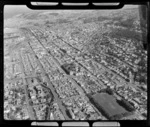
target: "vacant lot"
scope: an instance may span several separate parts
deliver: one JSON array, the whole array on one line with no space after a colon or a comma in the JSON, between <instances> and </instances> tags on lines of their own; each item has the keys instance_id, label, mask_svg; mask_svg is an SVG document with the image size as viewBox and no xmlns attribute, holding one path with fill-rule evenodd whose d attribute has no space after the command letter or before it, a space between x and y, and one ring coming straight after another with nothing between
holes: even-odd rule
<instances>
[{"instance_id":1,"label":"vacant lot","mask_svg":"<svg viewBox=\"0 0 150 127\"><path fill-rule=\"evenodd\" d=\"M94 101L99 107L103 108L103 109L109 116L110 117L114 116L115 115L121 114L127 112L126 110L117 103L115 98L112 96L106 93L101 93L97 94L93 96Z\"/></svg>"}]
</instances>

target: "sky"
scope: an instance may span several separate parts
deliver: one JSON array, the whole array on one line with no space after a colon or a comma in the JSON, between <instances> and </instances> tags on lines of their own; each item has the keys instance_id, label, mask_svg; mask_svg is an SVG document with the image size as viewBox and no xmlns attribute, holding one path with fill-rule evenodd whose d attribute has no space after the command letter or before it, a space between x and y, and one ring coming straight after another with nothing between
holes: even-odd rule
<instances>
[{"instance_id":1,"label":"sky","mask_svg":"<svg viewBox=\"0 0 150 127\"><path fill-rule=\"evenodd\" d=\"M19 14L23 13L27 13L32 11L34 10L30 9L25 5L5 5L4 8L4 19L7 19ZM127 5L122 8L130 8L137 7L137 5Z\"/></svg>"}]
</instances>

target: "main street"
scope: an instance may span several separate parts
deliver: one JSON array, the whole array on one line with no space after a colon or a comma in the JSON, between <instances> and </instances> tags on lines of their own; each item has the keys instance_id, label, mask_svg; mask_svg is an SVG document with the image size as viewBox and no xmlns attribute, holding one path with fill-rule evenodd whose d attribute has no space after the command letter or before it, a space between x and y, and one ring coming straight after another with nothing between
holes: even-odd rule
<instances>
[{"instance_id":1,"label":"main street","mask_svg":"<svg viewBox=\"0 0 150 127\"><path fill-rule=\"evenodd\" d=\"M30 119L35 120L35 116L32 106L30 104L29 100L30 100L28 95L29 95L28 91L27 86L28 85L26 79L24 77L25 77L25 73L24 66L23 66L21 54L18 56L20 56L21 64L20 63L23 74L23 78L24 87L26 98L26 100L28 111L30 118Z\"/></svg>"},{"instance_id":2,"label":"main street","mask_svg":"<svg viewBox=\"0 0 150 127\"><path fill-rule=\"evenodd\" d=\"M28 44L32 52L36 57L38 59L36 59L39 66L42 72L42 75L46 77L46 80L48 83L49 88L54 96L54 97L56 100L59 106L59 107L61 110L65 118L65 119L69 120L70 119L67 115L65 111L65 109L62 104L62 103L57 94L56 92L55 94L55 89L53 87L52 83L51 83L49 78L45 72L44 68L43 67L36 54L33 50L30 44L31 40L28 40L28 38L26 35L26 40L27 46Z\"/></svg>"},{"instance_id":3,"label":"main street","mask_svg":"<svg viewBox=\"0 0 150 127\"><path fill-rule=\"evenodd\" d=\"M52 42L48 42L50 43L52 47L50 47L50 52L47 48L47 46L45 42L41 41L41 39L29 29L25 29L23 30L22 30L26 37L26 41L30 48L32 53L36 56L37 62L39 66L40 64L40 68L42 72L43 77L44 76L46 76L46 81L48 82L49 86L48 86L52 92L60 108L66 119L69 119L66 114L65 109L62 104L62 101L67 99L68 98L63 99L59 99L59 98L56 92L55 94L55 89L53 84L50 80L48 75L45 71L37 55L32 47L32 40L29 38L33 36L37 42L36 43L43 48L46 53L47 56L51 58L52 61L62 74L63 73L74 85L74 86L78 88L80 92L80 94L79 96L84 96L87 101L89 101L89 100L82 88L78 85L76 81L73 77L74 76L67 75L65 71L61 68L61 60L54 56L51 51L55 50L52 48L55 47L60 50L61 50L61 48L59 44ZM80 61L77 60L75 56L73 56L68 53L65 54L84 70L91 74L92 77L97 83L103 85L101 86L105 86L101 80L96 80L98 79L98 75L93 72L88 68ZM99 63L97 64L100 64L103 69L107 69L105 70L112 73L116 76L113 76L113 78L114 80L114 77L118 77L125 82L127 83L125 84L130 86L128 87L132 87L134 85L128 83L122 78L117 74L113 72L108 68L107 68L103 65ZM66 42L63 41L65 40L60 40L62 41L68 46L74 50L74 49L79 51L81 54L82 52L77 49L76 49L71 45ZM96 111L100 114L101 114L97 109L93 106ZM74 96L70 98L78 97L78 96ZM59 35L57 39L60 39ZM110 79L105 78L108 80ZM89 59L92 60L92 58ZM137 87L136 89L138 89ZM46 42L46 39L45 40Z\"/></svg>"},{"instance_id":4,"label":"main street","mask_svg":"<svg viewBox=\"0 0 150 127\"><path fill-rule=\"evenodd\" d=\"M67 75L65 71L59 66L61 66L58 60L51 54L50 53L40 41L37 37L38 42L42 45L42 46L45 50L49 56L50 57L51 57L53 61L62 73L64 73L67 78L71 80L71 81L75 86L76 87L79 89L81 95L83 95L88 102L89 100L89 99L86 95L83 90L76 82L71 76ZM56 100L60 100L58 101L60 104L61 100L57 97L59 96L55 95L55 93L53 93L56 97ZM91 104L96 111L100 114L101 114L95 107L93 104ZM55 91L53 87L51 84L52 87L51 88L50 87L51 91ZM31 34L31 35L36 36L32 34L34 33L31 33L31 32L29 29L26 31L30 32ZM66 114L63 110L62 113L63 111L63 115L65 113ZM31 42L29 39L28 43ZM58 105L61 106L61 105L62 104ZM36 55L35 52L34 54ZM28 38L27 36L26 38Z\"/></svg>"}]
</instances>

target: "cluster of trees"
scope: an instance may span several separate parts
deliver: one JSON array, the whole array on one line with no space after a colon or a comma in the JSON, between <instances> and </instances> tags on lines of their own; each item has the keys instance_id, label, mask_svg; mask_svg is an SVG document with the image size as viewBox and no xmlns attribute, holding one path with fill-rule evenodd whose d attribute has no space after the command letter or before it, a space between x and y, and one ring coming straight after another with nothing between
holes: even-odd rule
<instances>
[{"instance_id":1,"label":"cluster of trees","mask_svg":"<svg viewBox=\"0 0 150 127\"><path fill-rule=\"evenodd\" d=\"M106 93L110 95L113 95L114 93L114 91L109 87L105 88L107 89L102 89L98 92Z\"/></svg>"},{"instance_id":2,"label":"cluster of trees","mask_svg":"<svg viewBox=\"0 0 150 127\"><path fill-rule=\"evenodd\" d=\"M69 75L71 71L76 71L76 68L74 64L72 63L68 64L63 64L61 67L66 73L67 74Z\"/></svg>"},{"instance_id":3,"label":"cluster of trees","mask_svg":"<svg viewBox=\"0 0 150 127\"><path fill-rule=\"evenodd\" d=\"M106 93L110 94L108 95L113 95L114 93L114 92L111 88L107 87L106 89Z\"/></svg>"},{"instance_id":4,"label":"cluster of trees","mask_svg":"<svg viewBox=\"0 0 150 127\"><path fill-rule=\"evenodd\" d=\"M111 37L116 38L125 38L132 39L137 41L141 41L142 39L142 35L139 33L138 32L127 29L116 28L112 28L112 32L110 34Z\"/></svg>"},{"instance_id":5,"label":"cluster of trees","mask_svg":"<svg viewBox=\"0 0 150 127\"><path fill-rule=\"evenodd\" d=\"M141 71L139 71L135 73L134 80L140 83L142 83L146 84L147 83L147 79L146 76L147 76L146 72L144 76L143 76L140 74L138 73Z\"/></svg>"},{"instance_id":6,"label":"cluster of trees","mask_svg":"<svg viewBox=\"0 0 150 127\"><path fill-rule=\"evenodd\" d=\"M118 104L125 108L126 110L130 112L135 111L134 107L127 101L124 99L120 99L122 100L117 100Z\"/></svg>"},{"instance_id":7,"label":"cluster of trees","mask_svg":"<svg viewBox=\"0 0 150 127\"><path fill-rule=\"evenodd\" d=\"M142 116L147 117L147 114L146 113L142 113Z\"/></svg>"},{"instance_id":8,"label":"cluster of trees","mask_svg":"<svg viewBox=\"0 0 150 127\"><path fill-rule=\"evenodd\" d=\"M143 59L139 61L141 62L138 63L139 68L138 66L138 71L137 72L133 72L134 76L134 80L140 83L142 83L146 84L147 82L147 77L146 79L147 73L146 61L142 58Z\"/></svg>"},{"instance_id":9,"label":"cluster of trees","mask_svg":"<svg viewBox=\"0 0 150 127\"><path fill-rule=\"evenodd\" d=\"M16 120L15 114L13 110L12 112L12 108L10 112L11 113L6 114L6 118L4 119L12 120Z\"/></svg>"},{"instance_id":10,"label":"cluster of trees","mask_svg":"<svg viewBox=\"0 0 150 127\"><path fill-rule=\"evenodd\" d=\"M111 120L118 120L122 118L127 116L132 115L132 112L124 112L124 113L113 115L111 118Z\"/></svg>"},{"instance_id":11,"label":"cluster of trees","mask_svg":"<svg viewBox=\"0 0 150 127\"><path fill-rule=\"evenodd\" d=\"M93 103L98 110L102 113L102 115L111 120L118 120L122 118L123 117L130 115L130 113L129 112L125 112L121 114L118 114L111 116L110 115L105 109L96 102L95 101L89 94L89 98L91 102L92 103Z\"/></svg>"},{"instance_id":12,"label":"cluster of trees","mask_svg":"<svg viewBox=\"0 0 150 127\"><path fill-rule=\"evenodd\" d=\"M60 50L61 50L64 54L68 52L66 50L61 48Z\"/></svg>"},{"instance_id":13,"label":"cluster of trees","mask_svg":"<svg viewBox=\"0 0 150 127\"><path fill-rule=\"evenodd\" d=\"M90 102L91 100L91 104L92 102L98 110L102 113L102 115L111 120L118 120L122 118L133 114L134 109L133 108L130 104L131 103L126 102L128 101L122 100L118 103L121 103L123 107L125 104L127 108L128 107L129 110L130 108L130 112L125 112L111 116L110 115L107 111L94 100L92 96L88 94L87 97L88 95ZM132 107L132 111L131 113L131 109ZM119 101L118 99L117 101ZM106 89L105 90L106 92Z\"/></svg>"},{"instance_id":14,"label":"cluster of trees","mask_svg":"<svg viewBox=\"0 0 150 127\"><path fill-rule=\"evenodd\" d=\"M98 22L96 21L101 22L106 20L110 20L110 17L104 16L100 16L98 17L92 17L84 19L83 21L84 25L85 23Z\"/></svg>"},{"instance_id":15,"label":"cluster of trees","mask_svg":"<svg viewBox=\"0 0 150 127\"><path fill-rule=\"evenodd\" d=\"M132 17L127 18L129 19L123 20L121 19L123 18L118 18L118 21L117 19L118 22L114 25L118 25L124 27L129 28L129 29L134 27L134 18Z\"/></svg>"},{"instance_id":16,"label":"cluster of trees","mask_svg":"<svg viewBox=\"0 0 150 127\"><path fill-rule=\"evenodd\" d=\"M69 118L73 118L72 117L69 110L67 109L66 108L66 113Z\"/></svg>"},{"instance_id":17,"label":"cluster of trees","mask_svg":"<svg viewBox=\"0 0 150 127\"><path fill-rule=\"evenodd\" d=\"M93 103L98 110L102 113L102 115L109 119L110 119L110 116L107 111L106 113L106 110L103 110L105 109L96 102L95 101L92 97L93 96L88 95L90 96L88 96L90 101L92 102L90 103Z\"/></svg>"},{"instance_id":18,"label":"cluster of trees","mask_svg":"<svg viewBox=\"0 0 150 127\"><path fill-rule=\"evenodd\" d=\"M144 48L143 44L145 44L147 40L147 37L146 32L140 33L133 30L127 29L116 28L112 28L110 33L109 34L110 37L115 38L122 38L131 39L135 41L135 44L133 45L137 46L135 47L143 50Z\"/></svg>"}]
</instances>

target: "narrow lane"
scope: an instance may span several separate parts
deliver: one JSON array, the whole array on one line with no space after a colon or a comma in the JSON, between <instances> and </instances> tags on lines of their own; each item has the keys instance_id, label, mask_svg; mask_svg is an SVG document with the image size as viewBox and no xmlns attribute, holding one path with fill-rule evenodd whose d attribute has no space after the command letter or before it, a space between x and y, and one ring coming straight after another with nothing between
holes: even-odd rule
<instances>
[{"instance_id":1,"label":"narrow lane","mask_svg":"<svg viewBox=\"0 0 150 127\"><path fill-rule=\"evenodd\" d=\"M35 33L32 33L29 29L29 31L39 42L42 46L47 52L49 55L50 53L50 55L54 60L54 61L57 65L57 66L62 72L66 74L66 72L60 67L61 65L57 59L49 52L48 51L47 49L41 42L34 34ZM94 74L88 69L83 65L80 63L73 57L67 54L67 55L79 65L85 70L89 72L92 76L95 76L93 77L97 83L102 85L104 87L105 86L102 81L98 80L98 83L96 79L98 77ZM65 75L72 80L73 82L77 82L72 78L70 77L72 76ZM53 43L53 44L59 48L60 50L60 47Z\"/></svg>"},{"instance_id":2,"label":"narrow lane","mask_svg":"<svg viewBox=\"0 0 150 127\"><path fill-rule=\"evenodd\" d=\"M127 84L130 88L132 86L134 88L138 90L139 90L139 91L144 93L145 96L146 94L146 92L141 90L141 89L136 86L133 84L127 82L119 75L111 71L110 69L99 63L97 64L100 64L105 70L110 71L114 76L115 74L115 78L117 76L122 80L124 81L122 82L126 82L126 86ZM76 64L77 63L81 66L86 70L92 74L94 76L95 76L96 79L97 77L97 75L93 74L90 70L85 67L83 67L85 66L81 64L83 63L79 63L76 59L71 56L67 54L70 58L71 57L75 62L76 60ZM53 44L59 48L61 48L55 44L52 42ZM101 82L100 82L100 84L104 84ZM95 61L95 60L91 58L91 59ZM65 43L67 43L66 41ZM79 49L78 51L80 51ZM108 78L107 80L109 80ZM97 61L96 60L96 62L97 62ZM106 78L107 78L107 77L106 76ZM103 86L104 86L105 85L103 85Z\"/></svg>"},{"instance_id":3,"label":"narrow lane","mask_svg":"<svg viewBox=\"0 0 150 127\"><path fill-rule=\"evenodd\" d=\"M82 88L80 88L76 82L76 81L66 74L66 73L61 67L61 65L57 59L49 52L48 51L45 47L40 41L38 38L36 38L38 41L42 46L45 50L49 56L50 57L51 57L53 61L62 73L65 74L66 77L71 80L72 83L76 85L74 86L77 86L79 88L81 95L82 93L85 97L84 90L83 92ZM32 32L30 31L29 31L30 33ZM32 34L34 37L33 33Z\"/></svg>"},{"instance_id":4,"label":"narrow lane","mask_svg":"<svg viewBox=\"0 0 150 127\"><path fill-rule=\"evenodd\" d=\"M28 96L27 83L26 79L24 77L25 77L25 73L23 72L25 72L22 61L21 52L19 56L21 61L20 67L21 65L21 69L23 73L23 78L24 88L26 97L26 101L29 115L31 120L35 120L35 115L33 109L30 105L29 99L30 100Z\"/></svg>"},{"instance_id":5,"label":"narrow lane","mask_svg":"<svg viewBox=\"0 0 150 127\"><path fill-rule=\"evenodd\" d=\"M48 82L49 86L49 87L51 91L54 96L54 97L56 100L58 104L60 109L61 109L61 111L63 114L66 120L70 120L70 119L67 115L65 111L65 108L63 106L61 101L58 96L55 92L55 89L53 87L52 83L51 83L49 78L47 74L46 74L44 69L41 63L38 59L37 55L36 54L32 48L30 44L30 42L33 42L30 40L25 41L27 42L27 46L28 44L32 52L36 57L37 62L42 72L42 75L45 76L46 76L46 82ZM28 39L27 35L26 38L27 39Z\"/></svg>"},{"instance_id":6,"label":"narrow lane","mask_svg":"<svg viewBox=\"0 0 150 127\"><path fill-rule=\"evenodd\" d=\"M60 64L58 60L49 52L48 51L47 49L43 44L38 38L38 37L35 36L34 33L33 33L29 30L28 30L31 34L32 35L35 37L45 50L53 59L53 62L57 64L57 67L61 70ZM90 72L86 67L84 68L84 66L80 63L77 61L76 61L74 57L70 56L67 54L67 55L77 63L89 72ZM58 47L56 48L60 48L59 49L61 48L52 42L53 44L54 45ZM127 82L126 84L130 86L132 84L129 85ZM93 75L92 71L91 74ZM118 76L117 73L116 75ZM108 68L107 70L109 70ZM95 74L94 76L96 76ZM103 65L102 64L102 66L103 66ZM63 73L63 70L62 71ZM64 71L64 73L65 73L65 72ZM119 75L119 77L120 77L120 76ZM124 80L124 79L123 78L123 80ZM75 84L75 83L74 82L74 84ZM78 85L78 84L77 83L77 85ZM137 87L137 89L138 89L138 88Z\"/></svg>"},{"instance_id":7,"label":"narrow lane","mask_svg":"<svg viewBox=\"0 0 150 127\"><path fill-rule=\"evenodd\" d=\"M59 62L53 55L49 53L45 47L40 41L37 37L37 39L38 41L46 51L50 56L51 57L52 57L53 62L56 63L57 67L61 70L59 71L63 71L61 72L65 74L67 73L60 67L60 63ZM67 78L71 80L76 87L79 88L81 94L81 96L82 94L89 103L89 99L86 95L81 87L77 84L75 80L70 77L71 76L66 75ZM95 112L96 110L98 114L101 115L101 113L97 110L99 109L95 108L95 106L91 103L90 103L95 110ZM29 30L30 33L34 36L32 32ZM104 119L105 119L105 118L104 117Z\"/></svg>"}]
</instances>

